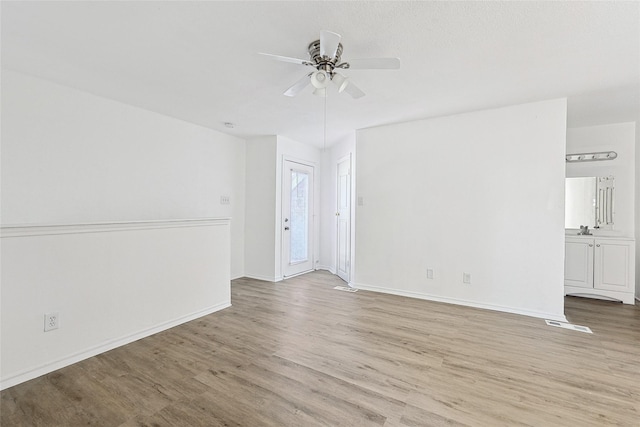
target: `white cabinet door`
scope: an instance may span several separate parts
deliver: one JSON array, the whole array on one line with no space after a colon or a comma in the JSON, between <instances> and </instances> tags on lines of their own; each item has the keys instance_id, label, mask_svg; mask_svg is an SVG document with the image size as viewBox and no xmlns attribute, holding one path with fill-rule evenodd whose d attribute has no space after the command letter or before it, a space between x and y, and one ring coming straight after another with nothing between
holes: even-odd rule
<instances>
[{"instance_id":1,"label":"white cabinet door","mask_svg":"<svg viewBox=\"0 0 640 427\"><path fill-rule=\"evenodd\" d=\"M630 242L610 239L595 239L594 278L594 288L598 289L620 291L626 291L630 290L630 279L629 275L632 249Z\"/></svg>"},{"instance_id":2,"label":"white cabinet door","mask_svg":"<svg viewBox=\"0 0 640 427\"><path fill-rule=\"evenodd\" d=\"M588 239L566 238L565 247L565 286L572 286L586 288L594 288L594 243L593 239Z\"/></svg>"}]
</instances>

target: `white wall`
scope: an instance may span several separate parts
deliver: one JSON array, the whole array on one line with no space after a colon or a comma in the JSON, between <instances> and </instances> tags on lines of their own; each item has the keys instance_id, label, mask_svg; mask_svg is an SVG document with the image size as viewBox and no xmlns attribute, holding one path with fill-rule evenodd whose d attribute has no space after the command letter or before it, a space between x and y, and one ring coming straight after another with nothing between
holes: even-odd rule
<instances>
[{"instance_id":1,"label":"white wall","mask_svg":"<svg viewBox=\"0 0 640 427\"><path fill-rule=\"evenodd\" d=\"M356 242L355 279L357 287L543 317L563 319L564 245L564 196L566 125L566 99L560 99L362 130L357 132L357 196L363 198L363 206L356 206ZM471 284L462 284L463 272L471 273ZM434 280L427 279L426 268L434 269Z\"/></svg>"},{"instance_id":2,"label":"white wall","mask_svg":"<svg viewBox=\"0 0 640 427\"><path fill-rule=\"evenodd\" d=\"M352 212L355 217L355 204L353 200L355 196L355 132L351 137L346 138L332 146L327 150L322 153L322 172L320 226L320 249L319 268L325 269L335 274L336 269L337 255L336 251L337 227L337 218L335 214L337 207L337 166L339 161L345 157L351 155L352 161ZM351 233L355 233L354 226Z\"/></svg>"},{"instance_id":3,"label":"white wall","mask_svg":"<svg viewBox=\"0 0 640 427\"><path fill-rule=\"evenodd\" d=\"M276 154L277 138L273 136L247 139L246 160L246 208L245 231L245 276L259 279L273 281L276 277L275 267L276 247L275 232L274 228L276 221Z\"/></svg>"},{"instance_id":4,"label":"white wall","mask_svg":"<svg viewBox=\"0 0 640 427\"><path fill-rule=\"evenodd\" d=\"M606 176L613 175L615 179L615 205L614 228L613 232L606 230L599 231L629 237L633 237L635 233L635 175L636 147L635 122L572 128L567 129L567 154L578 153L608 151L616 151L618 156L615 160L574 163L566 163L566 177L597 176Z\"/></svg>"},{"instance_id":5,"label":"white wall","mask_svg":"<svg viewBox=\"0 0 640 427\"><path fill-rule=\"evenodd\" d=\"M228 220L199 220L195 221L145 222L45 227L2 228L1 248L2 254L1 345L0 388L6 388L86 358L229 306L230 302L229 252L230 234ZM59 328L44 333L44 313L59 313Z\"/></svg>"},{"instance_id":6,"label":"white wall","mask_svg":"<svg viewBox=\"0 0 640 427\"><path fill-rule=\"evenodd\" d=\"M231 217L231 277L243 276L244 271L244 206L245 144L243 140L216 131L15 72L2 70L2 224L43 224L222 217ZM230 195L231 205L220 205L220 195Z\"/></svg>"},{"instance_id":7,"label":"white wall","mask_svg":"<svg viewBox=\"0 0 640 427\"><path fill-rule=\"evenodd\" d=\"M2 101L1 215L2 229L2 387L89 356L98 351L118 345L228 305L229 278L244 274L245 141L185 122L11 71L2 71ZM183 227L178 231L159 228L137 232L107 229L81 235L64 232L41 236L6 237L6 232L19 223L31 231L45 224L64 224L73 231L82 224L206 218L231 217L231 225L226 224L220 233L201 228ZM53 332L43 333L43 315L48 311L60 310L61 328ZM230 196L230 205L220 205L221 195Z\"/></svg>"}]
</instances>

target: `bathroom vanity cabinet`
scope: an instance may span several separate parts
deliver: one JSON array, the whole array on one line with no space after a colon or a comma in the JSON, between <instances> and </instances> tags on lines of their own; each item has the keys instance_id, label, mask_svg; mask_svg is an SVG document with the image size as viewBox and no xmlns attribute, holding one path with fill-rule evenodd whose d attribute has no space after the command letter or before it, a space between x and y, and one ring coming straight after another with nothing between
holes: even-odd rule
<instances>
[{"instance_id":1,"label":"bathroom vanity cabinet","mask_svg":"<svg viewBox=\"0 0 640 427\"><path fill-rule=\"evenodd\" d=\"M635 241L632 239L615 237L577 236L567 236L565 244L565 294L592 297L602 297L619 300L627 304L634 304L635 268Z\"/></svg>"}]
</instances>

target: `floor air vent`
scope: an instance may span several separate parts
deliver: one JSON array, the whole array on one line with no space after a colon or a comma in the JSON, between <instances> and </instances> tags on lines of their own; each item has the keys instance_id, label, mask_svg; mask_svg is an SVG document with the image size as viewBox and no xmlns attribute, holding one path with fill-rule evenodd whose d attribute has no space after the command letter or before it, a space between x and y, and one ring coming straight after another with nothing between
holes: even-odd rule
<instances>
[{"instance_id":1,"label":"floor air vent","mask_svg":"<svg viewBox=\"0 0 640 427\"><path fill-rule=\"evenodd\" d=\"M568 329L574 330L582 332L591 334L593 333L589 327L571 324L557 321L549 320L545 320L546 324L550 326L558 327Z\"/></svg>"},{"instance_id":2,"label":"floor air vent","mask_svg":"<svg viewBox=\"0 0 640 427\"><path fill-rule=\"evenodd\" d=\"M332 289L335 289L348 292L357 292L358 290L357 288L353 288L345 286L336 286Z\"/></svg>"}]
</instances>

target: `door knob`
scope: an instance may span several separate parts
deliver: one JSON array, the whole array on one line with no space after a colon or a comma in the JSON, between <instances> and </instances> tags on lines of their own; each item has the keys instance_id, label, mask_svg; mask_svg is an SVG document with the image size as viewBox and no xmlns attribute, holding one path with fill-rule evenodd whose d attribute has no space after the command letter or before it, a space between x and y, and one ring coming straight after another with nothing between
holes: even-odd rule
<instances>
[{"instance_id":1,"label":"door knob","mask_svg":"<svg viewBox=\"0 0 640 427\"><path fill-rule=\"evenodd\" d=\"M286 231L290 229L289 227L285 227L284 230Z\"/></svg>"}]
</instances>

